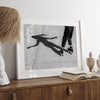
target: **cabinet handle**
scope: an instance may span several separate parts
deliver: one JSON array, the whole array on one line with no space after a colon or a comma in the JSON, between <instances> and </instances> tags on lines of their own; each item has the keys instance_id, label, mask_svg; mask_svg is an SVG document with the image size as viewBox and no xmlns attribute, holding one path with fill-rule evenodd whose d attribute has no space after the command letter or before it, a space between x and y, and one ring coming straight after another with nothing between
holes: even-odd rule
<instances>
[{"instance_id":1,"label":"cabinet handle","mask_svg":"<svg viewBox=\"0 0 100 100\"><path fill-rule=\"evenodd\" d=\"M67 88L67 95L69 96L73 94L72 89L69 85Z\"/></svg>"},{"instance_id":2,"label":"cabinet handle","mask_svg":"<svg viewBox=\"0 0 100 100\"><path fill-rule=\"evenodd\" d=\"M13 93L12 96L12 100L17 100L17 98L16 93Z\"/></svg>"}]
</instances>

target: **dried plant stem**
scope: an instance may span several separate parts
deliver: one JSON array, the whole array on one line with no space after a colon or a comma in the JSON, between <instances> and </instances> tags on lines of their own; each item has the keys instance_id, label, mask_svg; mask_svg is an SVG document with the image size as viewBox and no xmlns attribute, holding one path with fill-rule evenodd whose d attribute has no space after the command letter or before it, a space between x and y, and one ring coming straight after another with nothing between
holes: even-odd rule
<instances>
[{"instance_id":1,"label":"dried plant stem","mask_svg":"<svg viewBox=\"0 0 100 100\"><path fill-rule=\"evenodd\" d=\"M0 40L2 43L5 42L14 42L14 43L20 40L20 19L19 14L16 9L8 7L1 7L0 5Z\"/></svg>"}]
</instances>

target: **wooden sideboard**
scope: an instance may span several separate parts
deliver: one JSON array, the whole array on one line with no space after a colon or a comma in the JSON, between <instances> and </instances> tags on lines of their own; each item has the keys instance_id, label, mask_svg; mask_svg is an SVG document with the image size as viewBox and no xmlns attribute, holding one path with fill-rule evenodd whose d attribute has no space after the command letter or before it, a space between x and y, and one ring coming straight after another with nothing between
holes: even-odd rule
<instances>
[{"instance_id":1,"label":"wooden sideboard","mask_svg":"<svg viewBox=\"0 0 100 100\"><path fill-rule=\"evenodd\" d=\"M10 85L6 86L4 86L0 87L0 100L100 100L100 78L95 79L91 79L75 81L71 81L64 79L62 79L58 77L50 77L48 78L42 78L34 79L18 80L12 80Z\"/></svg>"}]
</instances>

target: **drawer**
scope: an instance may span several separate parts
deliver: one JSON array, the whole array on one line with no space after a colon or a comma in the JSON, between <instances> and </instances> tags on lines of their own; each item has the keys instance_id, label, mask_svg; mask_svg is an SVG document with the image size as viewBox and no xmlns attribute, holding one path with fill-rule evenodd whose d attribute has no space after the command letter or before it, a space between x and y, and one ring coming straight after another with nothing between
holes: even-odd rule
<instances>
[{"instance_id":1,"label":"drawer","mask_svg":"<svg viewBox=\"0 0 100 100\"><path fill-rule=\"evenodd\" d=\"M58 86L46 87L45 90L45 100L88 100L88 95L87 84L86 83L82 83L80 84L74 84L62 85Z\"/></svg>"},{"instance_id":2,"label":"drawer","mask_svg":"<svg viewBox=\"0 0 100 100\"><path fill-rule=\"evenodd\" d=\"M8 92L0 92L0 100L8 100L7 93Z\"/></svg>"},{"instance_id":3,"label":"drawer","mask_svg":"<svg viewBox=\"0 0 100 100\"><path fill-rule=\"evenodd\" d=\"M84 83L80 83L82 84L74 84L64 85L64 99L62 100L89 100L88 97L88 84Z\"/></svg>"},{"instance_id":4,"label":"drawer","mask_svg":"<svg viewBox=\"0 0 100 100\"><path fill-rule=\"evenodd\" d=\"M90 95L90 100L100 100L100 82L94 81L95 82L90 82L89 85L90 88L89 95L90 93L89 97Z\"/></svg>"},{"instance_id":5,"label":"drawer","mask_svg":"<svg viewBox=\"0 0 100 100\"><path fill-rule=\"evenodd\" d=\"M45 93L44 92L45 95L45 100L64 100L63 97L64 91L63 90L63 86L53 86L51 87L45 87L45 91L44 89Z\"/></svg>"},{"instance_id":6,"label":"drawer","mask_svg":"<svg viewBox=\"0 0 100 100\"><path fill-rule=\"evenodd\" d=\"M42 100L42 88L37 88L35 89L27 89L23 90L11 91L8 92L8 99L6 100Z\"/></svg>"}]
</instances>

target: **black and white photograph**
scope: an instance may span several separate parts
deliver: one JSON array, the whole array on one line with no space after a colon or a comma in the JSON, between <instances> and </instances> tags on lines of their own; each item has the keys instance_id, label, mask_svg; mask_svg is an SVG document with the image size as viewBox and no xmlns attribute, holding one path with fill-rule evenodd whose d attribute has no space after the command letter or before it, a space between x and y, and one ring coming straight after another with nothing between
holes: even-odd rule
<instances>
[{"instance_id":1,"label":"black and white photograph","mask_svg":"<svg viewBox=\"0 0 100 100\"><path fill-rule=\"evenodd\" d=\"M50 25L28 24L23 24L24 40L24 53L25 59L24 57L25 63L25 69L28 70L48 69L59 68L69 68L78 66L77 55L76 35L76 28L75 26L59 25Z\"/></svg>"},{"instance_id":2,"label":"black and white photograph","mask_svg":"<svg viewBox=\"0 0 100 100\"><path fill-rule=\"evenodd\" d=\"M81 51L81 38L80 25L80 21L68 20L53 20L37 18L37 19L30 18L26 18L22 20L21 29L21 39L20 43L17 44L17 75L18 79L34 78L45 77L55 76L60 75L62 71L76 71L81 69L82 67L81 56L82 58Z\"/></svg>"}]
</instances>

